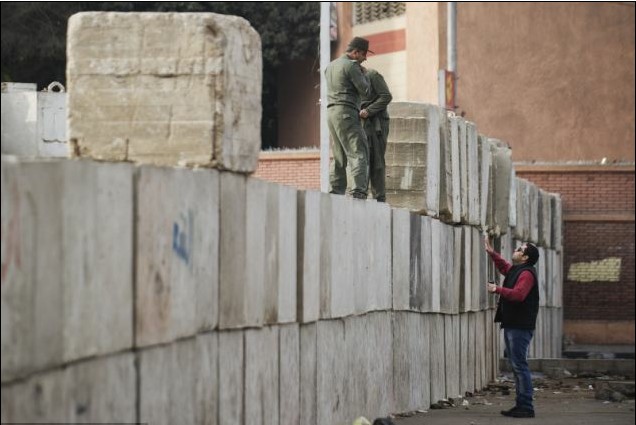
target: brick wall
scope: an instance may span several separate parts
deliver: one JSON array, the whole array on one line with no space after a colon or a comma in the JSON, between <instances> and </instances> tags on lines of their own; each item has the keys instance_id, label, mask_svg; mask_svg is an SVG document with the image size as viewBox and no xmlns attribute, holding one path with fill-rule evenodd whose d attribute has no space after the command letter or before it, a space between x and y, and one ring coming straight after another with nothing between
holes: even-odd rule
<instances>
[{"instance_id":1,"label":"brick wall","mask_svg":"<svg viewBox=\"0 0 636 425\"><path fill-rule=\"evenodd\" d=\"M261 152L257 169L254 176L260 179L292 186L302 189L320 190L320 156L319 151L308 150L306 151L287 151Z\"/></svg>"},{"instance_id":2,"label":"brick wall","mask_svg":"<svg viewBox=\"0 0 636 425\"><path fill-rule=\"evenodd\" d=\"M633 321L635 312L634 293L634 205L634 166L627 166L560 166L546 167L517 166L517 175L535 183L545 190L561 193L563 202L564 228L564 320ZM587 282L580 275L568 274L573 266L583 265L589 267L591 277L601 279ZM599 270L600 267L610 267L616 265L617 259L621 260L617 281L613 281L611 270Z\"/></svg>"}]
</instances>

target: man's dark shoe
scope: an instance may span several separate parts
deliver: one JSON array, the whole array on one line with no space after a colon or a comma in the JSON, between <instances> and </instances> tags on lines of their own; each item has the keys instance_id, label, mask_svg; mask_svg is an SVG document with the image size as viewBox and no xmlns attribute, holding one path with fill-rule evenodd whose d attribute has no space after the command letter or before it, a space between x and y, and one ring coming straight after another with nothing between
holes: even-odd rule
<instances>
[{"instance_id":1,"label":"man's dark shoe","mask_svg":"<svg viewBox=\"0 0 636 425\"><path fill-rule=\"evenodd\" d=\"M518 409L518 408L519 407L515 406L510 409L506 410L502 410L500 413L504 416L510 416L510 414L514 411Z\"/></svg>"},{"instance_id":2,"label":"man's dark shoe","mask_svg":"<svg viewBox=\"0 0 636 425\"><path fill-rule=\"evenodd\" d=\"M534 418L535 414L533 410L521 409L515 409L510 412L507 416L515 418Z\"/></svg>"}]
</instances>

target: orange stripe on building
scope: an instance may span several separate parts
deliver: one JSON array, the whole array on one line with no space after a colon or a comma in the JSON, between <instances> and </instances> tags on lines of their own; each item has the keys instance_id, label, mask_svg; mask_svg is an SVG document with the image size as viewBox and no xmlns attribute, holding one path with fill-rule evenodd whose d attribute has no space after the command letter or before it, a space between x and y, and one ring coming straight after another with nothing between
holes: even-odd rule
<instances>
[{"instance_id":1,"label":"orange stripe on building","mask_svg":"<svg viewBox=\"0 0 636 425\"><path fill-rule=\"evenodd\" d=\"M369 40L369 47L376 55L396 52L406 50L406 42L405 29L400 29L369 35L362 36L368 40Z\"/></svg>"}]
</instances>

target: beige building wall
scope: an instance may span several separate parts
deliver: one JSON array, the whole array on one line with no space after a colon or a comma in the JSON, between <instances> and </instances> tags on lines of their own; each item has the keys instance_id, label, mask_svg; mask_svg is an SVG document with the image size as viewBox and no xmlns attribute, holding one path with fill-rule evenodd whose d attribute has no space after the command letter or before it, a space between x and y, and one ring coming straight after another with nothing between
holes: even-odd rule
<instances>
[{"instance_id":1,"label":"beige building wall","mask_svg":"<svg viewBox=\"0 0 636 425\"><path fill-rule=\"evenodd\" d=\"M457 98L458 111L477 124L481 133L507 141L512 146L513 159L517 161L612 160L634 161L634 3L622 2L588 3L479 3L458 3L457 19L458 65Z\"/></svg>"},{"instance_id":2,"label":"beige building wall","mask_svg":"<svg viewBox=\"0 0 636 425\"><path fill-rule=\"evenodd\" d=\"M438 87L437 74L440 67L440 30L438 17L439 11L445 5L435 2L409 2L406 6L406 30L407 46L406 55L407 94L403 100L412 101L419 101L438 105Z\"/></svg>"}]
</instances>

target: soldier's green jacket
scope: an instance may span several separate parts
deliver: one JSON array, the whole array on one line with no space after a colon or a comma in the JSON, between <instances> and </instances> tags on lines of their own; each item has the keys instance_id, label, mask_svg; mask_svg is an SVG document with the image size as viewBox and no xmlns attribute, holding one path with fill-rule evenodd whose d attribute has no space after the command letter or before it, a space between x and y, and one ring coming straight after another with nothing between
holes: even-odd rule
<instances>
[{"instance_id":1,"label":"soldier's green jacket","mask_svg":"<svg viewBox=\"0 0 636 425\"><path fill-rule=\"evenodd\" d=\"M361 98L367 94L369 87L369 80L364 74L360 65L357 61L349 59L345 53L339 58L331 62L326 68L325 73L328 89L327 102L327 106L339 105L348 106L360 110L361 102Z\"/></svg>"},{"instance_id":2,"label":"soldier's green jacket","mask_svg":"<svg viewBox=\"0 0 636 425\"><path fill-rule=\"evenodd\" d=\"M362 109L367 109L370 119L377 117L379 118L390 119L386 108L393 98L386 83L382 75L375 70L369 69L366 74L370 83L369 91L364 97L361 105Z\"/></svg>"}]
</instances>

